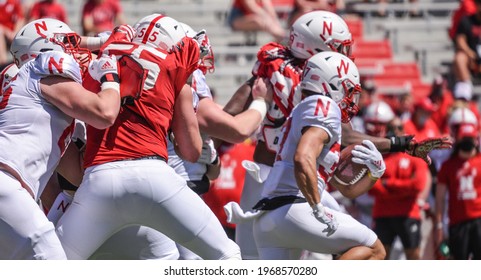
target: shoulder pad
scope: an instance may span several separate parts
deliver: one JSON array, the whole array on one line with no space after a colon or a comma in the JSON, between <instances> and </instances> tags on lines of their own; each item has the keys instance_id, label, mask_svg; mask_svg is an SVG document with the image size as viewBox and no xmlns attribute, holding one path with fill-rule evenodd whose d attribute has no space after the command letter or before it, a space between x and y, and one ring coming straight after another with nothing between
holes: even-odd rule
<instances>
[{"instance_id":1,"label":"shoulder pad","mask_svg":"<svg viewBox=\"0 0 481 280\"><path fill-rule=\"evenodd\" d=\"M62 52L54 51L48 51L50 52L40 53L36 58L34 64L34 71L37 75L44 76L56 75L72 79L80 84L82 81L82 77L79 65L77 61L70 55Z\"/></svg>"}]
</instances>

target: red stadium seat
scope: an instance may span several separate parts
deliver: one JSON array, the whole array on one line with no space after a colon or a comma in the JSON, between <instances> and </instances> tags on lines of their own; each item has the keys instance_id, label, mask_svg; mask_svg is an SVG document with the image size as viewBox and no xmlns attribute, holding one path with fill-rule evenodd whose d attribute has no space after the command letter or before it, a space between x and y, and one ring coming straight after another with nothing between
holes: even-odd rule
<instances>
[{"instance_id":1,"label":"red stadium seat","mask_svg":"<svg viewBox=\"0 0 481 280\"><path fill-rule=\"evenodd\" d=\"M390 79L403 80L421 80L421 73L417 64L415 63L402 63L393 62L389 63L382 63L382 69L381 73L373 76L379 80L383 79L392 80Z\"/></svg>"},{"instance_id":2,"label":"red stadium seat","mask_svg":"<svg viewBox=\"0 0 481 280\"><path fill-rule=\"evenodd\" d=\"M356 44L357 41L362 41L363 39L363 22L361 19L353 18L345 18L345 20L348 26L354 40L354 44Z\"/></svg>"},{"instance_id":3,"label":"red stadium seat","mask_svg":"<svg viewBox=\"0 0 481 280\"><path fill-rule=\"evenodd\" d=\"M389 40L379 40L367 41L361 40L354 43L353 48L353 55L356 63L363 63L363 61L376 61L381 62L392 61L393 55L391 44Z\"/></svg>"}]
</instances>

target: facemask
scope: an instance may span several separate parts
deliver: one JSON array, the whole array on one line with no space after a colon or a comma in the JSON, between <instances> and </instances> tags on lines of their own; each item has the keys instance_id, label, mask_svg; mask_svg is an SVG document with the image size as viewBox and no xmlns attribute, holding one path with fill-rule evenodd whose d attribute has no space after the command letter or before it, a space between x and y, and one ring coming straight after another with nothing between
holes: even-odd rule
<instances>
[{"instance_id":1,"label":"facemask","mask_svg":"<svg viewBox=\"0 0 481 280\"><path fill-rule=\"evenodd\" d=\"M458 146L460 150L467 152L472 151L475 147L476 149L476 144L474 139L472 138L464 138L458 142L457 145Z\"/></svg>"}]
</instances>

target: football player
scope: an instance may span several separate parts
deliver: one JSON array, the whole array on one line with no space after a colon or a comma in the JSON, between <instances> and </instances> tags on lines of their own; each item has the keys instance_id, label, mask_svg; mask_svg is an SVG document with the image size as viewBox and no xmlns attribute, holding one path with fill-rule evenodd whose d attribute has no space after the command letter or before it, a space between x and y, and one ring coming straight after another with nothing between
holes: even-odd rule
<instances>
[{"instance_id":1,"label":"football player","mask_svg":"<svg viewBox=\"0 0 481 280\"><path fill-rule=\"evenodd\" d=\"M383 259L385 255L384 248L374 232L347 214L331 209L322 203L321 198L338 164L341 144L341 123L349 122L352 116L358 112L357 104L361 90L359 82L359 73L353 61L340 53L326 51L315 55L308 59L299 89L304 98L294 109L284 125L283 133L275 163L264 185L262 195L263 199L255 206L256 212L253 229L260 259L299 259L303 250L320 253L338 255L338 259ZM385 165L382 156L371 141L364 140L361 145L356 145L352 153L354 162L368 166L368 174L353 185L332 184L344 195L352 198L369 190L385 171Z\"/></svg>"},{"instance_id":2,"label":"football player","mask_svg":"<svg viewBox=\"0 0 481 280\"><path fill-rule=\"evenodd\" d=\"M67 24L53 19L41 19L28 24L19 31L12 42L11 51L15 61L20 70L3 91L0 106L0 175L2 198L0 209L0 249L0 259L65 259L66 255L55 233L54 227L37 204L39 197L69 144L74 125L74 117L82 120L100 129L106 128L112 125L120 109L119 83L115 78L117 74L116 58L107 56L91 62L90 52L79 48L80 36L71 30ZM82 87L82 74L88 68L93 78L102 82L97 94ZM18 42L28 37L36 38L27 48L16 48ZM22 147L22 153L18 153L18 147Z\"/></svg>"},{"instance_id":3,"label":"football player","mask_svg":"<svg viewBox=\"0 0 481 280\"><path fill-rule=\"evenodd\" d=\"M177 141L179 155L187 160L195 162L200 157L202 142L192 104L192 92L183 90L188 78L197 67L204 56L211 54L206 32L201 32L192 39L187 37L179 23L173 19L159 14L152 14L142 19L135 25L136 35L131 42L119 41L108 41L102 51L121 57L119 73L135 77L120 90L124 97L122 109L112 128L104 131L87 126L87 145L84 165L86 169L82 182L69 209L59 221L57 232L68 257L76 259L86 259L111 235L128 225L141 224L160 231L205 259L240 259L240 251L237 245L229 239L213 213L197 195L188 188L187 184L167 163L167 134L170 127ZM92 80L91 87L97 88L99 84ZM173 49L166 44L170 39ZM128 95L131 91L138 95Z\"/></svg>"}]
</instances>

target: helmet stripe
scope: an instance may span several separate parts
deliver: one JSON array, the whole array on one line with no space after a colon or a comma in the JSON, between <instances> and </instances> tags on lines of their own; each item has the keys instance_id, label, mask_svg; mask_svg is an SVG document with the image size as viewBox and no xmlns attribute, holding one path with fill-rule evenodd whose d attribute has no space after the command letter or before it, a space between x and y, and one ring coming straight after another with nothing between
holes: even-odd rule
<instances>
[{"instance_id":1,"label":"helmet stripe","mask_svg":"<svg viewBox=\"0 0 481 280\"><path fill-rule=\"evenodd\" d=\"M164 15L159 15L150 22L149 26L146 31L143 40L142 38L142 43L145 44L146 44L150 35L150 33L155 26L155 24L162 18L166 16Z\"/></svg>"}]
</instances>

